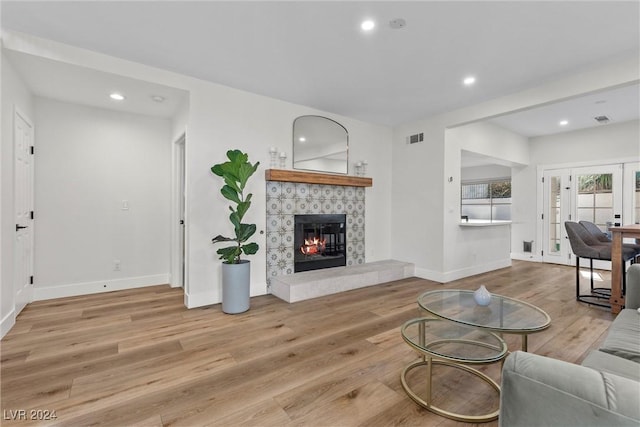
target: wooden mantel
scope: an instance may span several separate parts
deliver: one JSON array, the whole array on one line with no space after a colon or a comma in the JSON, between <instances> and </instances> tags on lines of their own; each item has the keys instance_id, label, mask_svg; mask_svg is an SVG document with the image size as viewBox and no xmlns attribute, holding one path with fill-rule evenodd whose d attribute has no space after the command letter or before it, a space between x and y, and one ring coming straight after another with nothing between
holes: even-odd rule
<instances>
[{"instance_id":1,"label":"wooden mantel","mask_svg":"<svg viewBox=\"0 0 640 427\"><path fill-rule=\"evenodd\" d=\"M342 186L365 187L372 187L372 178L343 175L338 175L322 173L289 170L273 169L267 169L265 172L265 179L268 181L293 182L297 183L320 184Z\"/></svg>"}]
</instances>

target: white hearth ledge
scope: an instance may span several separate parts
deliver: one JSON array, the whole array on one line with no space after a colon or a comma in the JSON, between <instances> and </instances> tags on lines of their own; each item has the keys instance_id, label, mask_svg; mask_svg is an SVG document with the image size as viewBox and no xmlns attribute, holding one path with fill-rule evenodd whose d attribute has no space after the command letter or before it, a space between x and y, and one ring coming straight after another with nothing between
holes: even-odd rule
<instances>
[{"instance_id":1,"label":"white hearth ledge","mask_svg":"<svg viewBox=\"0 0 640 427\"><path fill-rule=\"evenodd\" d=\"M388 282L414 276L415 268L414 264L392 260L386 260L359 265L344 267L337 267L271 277L271 293L281 299L290 303L296 302Z\"/></svg>"}]
</instances>

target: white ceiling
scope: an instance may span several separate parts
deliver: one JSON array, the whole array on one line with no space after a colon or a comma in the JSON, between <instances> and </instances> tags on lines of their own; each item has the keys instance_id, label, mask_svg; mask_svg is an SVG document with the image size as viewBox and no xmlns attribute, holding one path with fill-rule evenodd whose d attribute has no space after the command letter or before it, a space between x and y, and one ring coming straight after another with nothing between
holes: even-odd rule
<instances>
[{"instance_id":1,"label":"white ceiling","mask_svg":"<svg viewBox=\"0 0 640 427\"><path fill-rule=\"evenodd\" d=\"M640 85L634 84L572 99L495 118L489 121L524 136L530 137L539 136L623 122L640 118ZM609 118L608 123L600 123L594 119L599 116L605 116ZM565 119L569 124L562 126L558 123Z\"/></svg>"},{"instance_id":2,"label":"white ceiling","mask_svg":"<svg viewBox=\"0 0 640 427\"><path fill-rule=\"evenodd\" d=\"M165 86L98 71L44 58L18 52L7 50L6 55L28 86L36 95L66 102L153 116L171 118L176 114L180 106L187 101L188 93L182 90ZM127 98L122 101L114 101L108 96L114 92L119 93ZM152 96L160 96L164 98L164 102L157 102L153 100Z\"/></svg>"},{"instance_id":3,"label":"white ceiling","mask_svg":"<svg viewBox=\"0 0 640 427\"><path fill-rule=\"evenodd\" d=\"M525 89L616 59L640 55L640 3L609 1L468 2L420 1L286 1L282 2L214 1L179 2L173 1L70 1L6 1L2 0L2 23L4 27L261 94L384 125L394 125L473 104ZM375 19L378 27L366 35L358 27L363 18ZM476 75L477 83L472 88L463 87L460 80L468 74ZM396 30L389 27L389 20L405 18L408 26ZM522 116L509 122L497 118L507 127L517 120L528 125L533 116ZM534 127L524 132L548 132Z\"/></svg>"}]
</instances>

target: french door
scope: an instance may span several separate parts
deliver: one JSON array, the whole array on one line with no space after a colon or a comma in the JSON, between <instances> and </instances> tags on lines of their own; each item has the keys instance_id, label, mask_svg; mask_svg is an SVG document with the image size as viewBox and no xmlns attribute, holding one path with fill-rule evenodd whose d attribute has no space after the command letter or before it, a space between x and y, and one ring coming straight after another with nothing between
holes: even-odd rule
<instances>
[{"instance_id":1,"label":"french door","mask_svg":"<svg viewBox=\"0 0 640 427\"><path fill-rule=\"evenodd\" d=\"M603 232L607 232L608 226L623 224L623 168L622 164L550 170L544 172L543 195L544 199L543 214L543 234L544 238L543 261L569 265L575 263L564 225L564 221L589 221L595 223ZM610 268L610 262L596 262L593 267L600 268Z\"/></svg>"},{"instance_id":2,"label":"french door","mask_svg":"<svg viewBox=\"0 0 640 427\"><path fill-rule=\"evenodd\" d=\"M545 171L543 181L544 187L543 228L544 242L542 250L543 261L546 262L560 264L569 264L570 249L566 240L566 232L564 226L564 222L570 220L571 216L571 185L570 170L566 169Z\"/></svg>"}]
</instances>

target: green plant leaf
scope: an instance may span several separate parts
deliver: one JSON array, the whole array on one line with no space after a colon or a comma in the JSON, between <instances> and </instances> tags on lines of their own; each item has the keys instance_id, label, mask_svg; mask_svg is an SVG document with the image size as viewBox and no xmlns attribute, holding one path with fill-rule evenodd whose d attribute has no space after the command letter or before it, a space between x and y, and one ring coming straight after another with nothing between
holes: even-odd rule
<instances>
[{"instance_id":1,"label":"green plant leaf","mask_svg":"<svg viewBox=\"0 0 640 427\"><path fill-rule=\"evenodd\" d=\"M259 245L257 243L253 242L242 246L242 248L243 252L247 255L251 255L255 254L258 250L259 249Z\"/></svg>"},{"instance_id":2,"label":"green plant leaf","mask_svg":"<svg viewBox=\"0 0 640 427\"><path fill-rule=\"evenodd\" d=\"M221 189L221 194L227 199L236 203L241 203L241 201L238 194L234 189L227 185L224 185Z\"/></svg>"},{"instance_id":3,"label":"green plant leaf","mask_svg":"<svg viewBox=\"0 0 640 427\"><path fill-rule=\"evenodd\" d=\"M232 212L229 216L230 222L233 224L236 234L237 237L239 233L238 231L240 228L241 224L241 220L238 215L237 211L232 211Z\"/></svg>"},{"instance_id":4,"label":"green plant leaf","mask_svg":"<svg viewBox=\"0 0 640 427\"><path fill-rule=\"evenodd\" d=\"M211 169L211 170L214 174L219 176L224 177L224 169L222 165L222 164L215 164Z\"/></svg>"},{"instance_id":5,"label":"green plant leaf","mask_svg":"<svg viewBox=\"0 0 640 427\"><path fill-rule=\"evenodd\" d=\"M241 188L244 188L248 179L249 179L257 169L259 162L254 165L248 162L240 165L238 172L238 176L240 183Z\"/></svg>"},{"instance_id":6,"label":"green plant leaf","mask_svg":"<svg viewBox=\"0 0 640 427\"><path fill-rule=\"evenodd\" d=\"M211 169L213 173L226 179L230 179L234 181L238 181L238 175L239 165L230 162L226 162L220 164L214 165Z\"/></svg>"},{"instance_id":7,"label":"green plant leaf","mask_svg":"<svg viewBox=\"0 0 640 427\"><path fill-rule=\"evenodd\" d=\"M220 255L219 259L223 259L229 263L237 263L241 254L241 248L238 246L228 246L230 247L221 248L216 251Z\"/></svg>"},{"instance_id":8,"label":"green plant leaf","mask_svg":"<svg viewBox=\"0 0 640 427\"><path fill-rule=\"evenodd\" d=\"M241 221L251 204L251 202L246 200L245 201L238 204L237 209L237 213L240 220Z\"/></svg>"},{"instance_id":9,"label":"green plant leaf","mask_svg":"<svg viewBox=\"0 0 640 427\"><path fill-rule=\"evenodd\" d=\"M240 193L243 191L242 190L238 185L238 184L234 179L233 177L229 176L225 176L224 178L226 185L227 185L235 190L236 192Z\"/></svg>"},{"instance_id":10,"label":"green plant leaf","mask_svg":"<svg viewBox=\"0 0 640 427\"><path fill-rule=\"evenodd\" d=\"M228 159L233 163L246 163L248 160L248 155L239 150L235 149L237 150L228 150L226 154Z\"/></svg>"},{"instance_id":11,"label":"green plant leaf","mask_svg":"<svg viewBox=\"0 0 640 427\"><path fill-rule=\"evenodd\" d=\"M237 235L237 242L242 243L246 241L255 233L256 229L256 225L254 224L240 224L240 226Z\"/></svg>"},{"instance_id":12,"label":"green plant leaf","mask_svg":"<svg viewBox=\"0 0 640 427\"><path fill-rule=\"evenodd\" d=\"M225 237L221 235L218 235L212 239L213 244L214 243L223 242L233 241L237 241L236 239L232 238Z\"/></svg>"}]
</instances>

